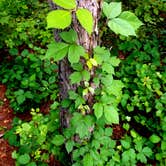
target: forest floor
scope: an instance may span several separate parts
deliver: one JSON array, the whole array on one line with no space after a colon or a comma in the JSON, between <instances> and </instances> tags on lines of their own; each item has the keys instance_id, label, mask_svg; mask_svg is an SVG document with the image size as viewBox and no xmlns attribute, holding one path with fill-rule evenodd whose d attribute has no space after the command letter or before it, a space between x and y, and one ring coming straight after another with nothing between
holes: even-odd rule
<instances>
[{"instance_id":1,"label":"forest floor","mask_svg":"<svg viewBox=\"0 0 166 166\"><path fill-rule=\"evenodd\" d=\"M12 125L13 118L16 116L23 120L29 121L31 119L31 115L29 113L21 114L14 114L12 109L10 107L9 101L6 97L5 94L6 90L6 86L1 84L0 85L0 166L15 166L15 161L16 160L12 159L12 153L15 148L9 145L8 141L4 139L3 138L4 132L10 129L11 129ZM55 159L53 156L50 156L49 166L61 166L60 162L56 160ZM48 113L49 108L49 104L46 104L40 109L43 110L43 113Z\"/></svg>"},{"instance_id":2,"label":"forest floor","mask_svg":"<svg viewBox=\"0 0 166 166\"><path fill-rule=\"evenodd\" d=\"M0 85L0 166L15 166L15 162L12 158L11 156L12 152L14 149L14 147L12 147L8 144L7 140L5 140L2 138L6 130L9 130L11 127L12 121L14 117L13 111L12 110L9 105L9 102L5 96L6 88L4 85Z\"/></svg>"}]
</instances>

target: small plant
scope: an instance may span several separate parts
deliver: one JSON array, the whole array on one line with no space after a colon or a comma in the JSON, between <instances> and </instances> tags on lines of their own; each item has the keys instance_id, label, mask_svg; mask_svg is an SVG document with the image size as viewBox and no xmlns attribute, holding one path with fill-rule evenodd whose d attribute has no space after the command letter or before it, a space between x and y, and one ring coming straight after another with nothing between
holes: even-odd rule
<instances>
[{"instance_id":1,"label":"small plant","mask_svg":"<svg viewBox=\"0 0 166 166\"><path fill-rule=\"evenodd\" d=\"M26 110L29 110L33 107L38 108L42 102L50 100L54 100L57 96L56 74L57 66L57 65L47 60L43 61L40 59L39 55L35 55L34 53L30 53L27 49L24 49L21 54L20 56L15 57L15 59L3 64L0 74L1 78L0 79L2 83L7 85L8 89L6 94L8 98L13 109L17 112L22 112ZM14 49L13 48L11 53L13 53ZM15 53L18 54L17 53L17 49Z\"/></svg>"},{"instance_id":2,"label":"small plant","mask_svg":"<svg viewBox=\"0 0 166 166\"><path fill-rule=\"evenodd\" d=\"M16 159L16 165L43 165L41 166L48 165L48 164L51 153L52 154L59 160L59 156L63 156L60 147L64 142L64 140L63 136L59 134L60 123L59 120L59 111L54 109L50 111L49 115L44 115L39 112L39 109L34 110L34 109L31 110L32 120L29 121L31 122L24 122L19 119L14 119L13 124L13 128L5 134L5 138L7 138L8 139L10 144L15 146L18 147L18 150L13 152L12 155L13 158Z\"/></svg>"}]
</instances>

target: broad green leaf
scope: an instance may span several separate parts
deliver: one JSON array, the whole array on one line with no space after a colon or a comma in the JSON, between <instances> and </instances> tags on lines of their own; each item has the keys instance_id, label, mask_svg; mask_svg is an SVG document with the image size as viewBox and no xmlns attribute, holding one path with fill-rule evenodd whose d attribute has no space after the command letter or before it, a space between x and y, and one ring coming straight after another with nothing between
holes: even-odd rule
<instances>
[{"instance_id":1,"label":"broad green leaf","mask_svg":"<svg viewBox=\"0 0 166 166\"><path fill-rule=\"evenodd\" d=\"M162 151L166 151L166 140L163 140L161 143L161 147Z\"/></svg>"},{"instance_id":2,"label":"broad green leaf","mask_svg":"<svg viewBox=\"0 0 166 166\"><path fill-rule=\"evenodd\" d=\"M63 136L61 135L55 135L52 140L52 143L57 146L59 146L63 144L65 140Z\"/></svg>"},{"instance_id":3,"label":"broad green leaf","mask_svg":"<svg viewBox=\"0 0 166 166\"><path fill-rule=\"evenodd\" d=\"M116 57L114 56L110 58L110 61L111 65L116 67L119 66L120 61L121 60Z\"/></svg>"},{"instance_id":4,"label":"broad green leaf","mask_svg":"<svg viewBox=\"0 0 166 166\"><path fill-rule=\"evenodd\" d=\"M105 127L105 136L112 136L113 130L111 127L107 127L106 129Z\"/></svg>"},{"instance_id":5,"label":"broad green leaf","mask_svg":"<svg viewBox=\"0 0 166 166\"><path fill-rule=\"evenodd\" d=\"M160 137L154 134L149 137L151 138L149 138L152 143L159 143L161 139Z\"/></svg>"},{"instance_id":6,"label":"broad green leaf","mask_svg":"<svg viewBox=\"0 0 166 166\"><path fill-rule=\"evenodd\" d=\"M104 106L104 111L105 119L110 123L119 124L119 115L117 110L112 106Z\"/></svg>"},{"instance_id":7,"label":"broad green leaf","mask_svg":"<svg viewBox=\"0 0 166 166\"><path fill-rule=\"evenodd\" d=\"M78 98L78 94L75 92L71 90L69 92L68 90L69 98L70 99L74 100Z\"/></svg>"},{"instance_id":8,"label":"broad green leaf","mask_svg":"<svg viewBox=\"0 0 166 166\"><path fill-rule=\"evenodd\" d=\"M71 28L68 32L66 31L67 32L62 32L59 34L62 39L66 42L71 43L75 43L77 41L78 37L76 32L72 29Z\"/></svg>"},{"instance_id":9,"label":"broad green leaf","mask_svg":"<svg viewBox=\"0 0 166 166\"><path fill-rule=\"evenodd\" d=\"M82 71L83 70L83 66L81 62L77 63L71 65L74 70L78 71Z\"/></svg>"},{"instance_id":10,"label":"broad green leaf","mask_svg":"<svg viewBox=\"0 0 166 166\"><path fill-rule=\"evenodd\" d=\"M119 95L120 97L120 91L121 93L123 86L124 88L124 84L119 80L113 80L111 86L109 88L110 92L109 93L114 95L118 97Z\"/></svg>"},{"instance_id":11,"label":"broad green leaf","mask_svg":"<svg viewBox=\"0 0 166 166\"><path fill-rule=\"evenodd\" d=\"M80 135L79 136L81 139L86 136L87 136L89 132L87 127L85 123L81 122L80 121L78 126L77 124L76 133ZM78 125L78 120L77 123Z\"/></svg>"},{"instance_id":12,"label":"broad green leaf","mask_svg":"<svg viewBox=\"0 0 166 166\"><path fill-rule=\"evenodd\" d=\"M98 46L94 48L94 58L97 62L98 64L102 64L103 60L105 62L108 62L110 57L110 51L104 47L100 47Z\"/></svg>"},{"instance_id":13,"label":"broad green leaf","mask_svg":"<svg viewBox=\"0 0 166 166\"><path fill-rule=\"evenodd\" d=\"M69 153L73 150L74 142L73 140L68 140L70 141L67 141L65 146L68 153Z\"/></svg>"},{"instance_id":14,"label":"broad green leaf","mask_svg":"<svg viewBox=\"0 0 166 166\"><path fill-rule=\"evenodd\" d=\"M117 34L120 34L124 36L128 36L133 35L131 36L136 36L134 29L134 28L130 23L123 19L119 18L115 18L111 20L108 22L108 24L109 28L114 32Z\"/></svg>"},{"instance_id":15,"label":"broad green leaf","mask_svg":"<svg viewBox=\"0 0 166 166\"><path fill-rule=\"evenodd\" d=\"M24 95L19 95L21 96L17 96L16 99L18 103L18 104L22 104L26 99Z\"/></svg>"},{"instance_id":16,"label":"broad green leaf","mask_svg":"<svg viewBox=\"0 0 166 166\"><path fill-rule=\"evenodd\" d=\"M74 72L70 75L69 79L70 78L72 84L78 83L81 82L82 78L82 76L80 72Z\"/></svg>"},{"instance_id":17,"label":"broad green leaf","mask_svg":"<svg viewBox=\"0 0 166 166\"><path fill-rule=\"evenodd\" d=\"M147 160L145 155L143 155L145 154L141 152L137 154L137 160L139 160L143 163L147 163Z\"/></svg>"},{"instance_id":18,"label":"broad green leaf","mask_svg":"<svg viewBox=\"0 0 166 166\"><path fill-rule=\"evenodd\" d=\"M110 74L115 74L114 67L109 63L103 63L102 68L102 70Z\"/></svg>"},{"instance_id":19,"label":"broad green leaf","mask_svg":"<svg viewBox=\"0 0 166 166\"><path fill-rule=\"evenodd\" d=\"M53 0L53 2L57 4L57 5L66 9L72 9L76 8L76 0Z\"/></svg>"},{"instance_id":20,"label":"broad green leaf","mask_svg":"<svg viewBox=\"0 0 166 166\"><path fill-rule=\"evenodd\" d=\"M75 108L77 108L81 105L85 104L85 101L83 97L79 96L78 96L75 101Z\"/></svg>"},{"instance_id":21,"label":"broad green leaf","mask_svg":"<svg viewBox=\"0 0 166 166\"><path fill-rule=\"evenodd\" d=\"M103 83L105 87L110 87L113 81L113 77L110 73L109 75L105 75L105 76L101 78L101 82Z\"/></svg>"},{"instance_id":22,"label":"broad green leaf","mask_svg":"<svg viewBox=\"0 0 166 166\"><path fill-rule=\"evenodd\" d=\"M129 23L134 27L134 30L136 30L142 25L144 24L138 19L138 18L135 14L129 11L124 11L124 13L123 11L119 17L120 18L127 21Z\"/></svg>"},{"instance_id":23,"label":"broad green leaf","mask_svg":"<svg viewBox=\"0 0 166 166\"><path fill-rule=\"evenodd\" d=\"M80 56L83 56L85 52L84 48L82 46L76 45L70 45L68 53L68 60L69 60L71 64L76 63L78 63L80 59Z\"/></svg>"},{"instance_id":24,"label":"broad green leaf","mask_svg":"<svg viewBox=\"0 0 166 166\"><path fill-rule=\"evenodd\" d=\"M26 165L28 166L37 166L35 162L31 162Z\"/></svg>"},{"instance_id":25,"label":"broad green leaf","mask_svg":"<svg viewBox=\"0 0 166 166\"><path fill-rule=\"evenodd\" d=\"M26 92L25 93L25 97L31 99L33 99L34 96L33 95L31 92L32 91L28 91Z\"/></svg>"},{"instance_id":26,"label":"broad green leaf","mask_svg":"<svg viewBox=\"0 0 166 166\"><path fill-rule=\"evenodd\" d=\"M129 149L130 147L130 142L126 140L121 140L121 142L122 146L126 149Z\"/></svg>"},{"instance_id":27,"label":"broad green leaf","mask_svg":"<svg viewBox=\"0 0 166 166\"><path fill-rule=\"evenodd\" d=\"M122 6L121 2L112 2L109 4L105 2L103 4L103 11L107 18L111 19L116 17L119 16L122 11Z\"/></svg>"},{"instance_id":28,"label":"broad green leaf","mask_svg":"<svg viewBox=\"0 0 166 166\"><path fill-rule=\"evenodd\" d=\"M148 147L144 147L142 151L143 152L145 156L149 157L153 154L152 149Z\"/></svg>"},{"instance_id":29,"label":"broad green leaf","mask_svg":"<svg viewBox=\"0 0 166 166\"><path fill-rule=\"evenodd\" d=\"M85 70L82 71L82 76L83 80L88 81L90 80L90 75L89 71Z\"/></svg>"},{"instance_id":30,"label":"broad green leaf","mask_svg":"<svg viewBox=\"0 0 166 166\"><path fill-rule=\"evenodd\" d=\"M94 111L94 113L97 119L99 119L103 114L103 105L100 103L95 103L93 107Z\"/></svg>"},{"instance_id":31,"label":"broad green leaf","mask_svg":"<svg viewBox=\"0 0 166 166\"><path fill-rule=\"evenodd\" d=\"M82 122L83 117L81 113L75 112L73 115L72 119L71 117L71 125L74 126L78 126L78 122Z\"/></svg>"},{"instance_id":32,"label":"broad green leaf","mask_svg":"<svg viewBox=\"0 0 166 166\"><path fill-rule=\"evenodd\" d=\"M30 162L30 158L29 154L22 154L24 155L20 155L18 158L18 160L19 164L23 164L24 165Z\"/></svg>"},{"instance_id":33,"label":"broad green leaf","mask_svg":"<svg viewBox=\"0 0 166 166\"><path fill-rule=\"evenodd\" d=\"M68 44L60 42L58 43L54 42L48 45L48 49L46 53L46 56L42 59L48 59L52 58L56 61L58 61L62 59L67 55L68 49Z\"/></svg>"},{"instance_id":34,"label":"broad green leaf","mask_svg":"<svg viewBox=\"0 0 166 166\"><path fill-rule=\"evenodd\" d=\"M83 9L79 8L76 12L77 19L78 19L82 27L87 31L89 35L92 33L93 29L93 17L90 11L86 9Z\"/></svg>"},{"instance_id":35,"label":"broad green leaf","mask_svg":"<svg viewBox=\"0 0 166 166\"><path fill-rule=\"evenodd\" d=\"M94 162L92 156L91 157L90 153L89 153L85 155L83 159L83 166L93 166L94 164L93 165Z\"/></svg>"},{"instance_id":36,"label":"broad green leaf","mask_svg":"<svg viewBox=\"0 0 166 166\"><path fill-rule=\"evenodd\" d=\"M47 16L47 28L51 28L64 29L69 26L70 26L72 18L71 13L69 11L61 10L56 10L49 12Z\"/></svg>"}]
</instances>

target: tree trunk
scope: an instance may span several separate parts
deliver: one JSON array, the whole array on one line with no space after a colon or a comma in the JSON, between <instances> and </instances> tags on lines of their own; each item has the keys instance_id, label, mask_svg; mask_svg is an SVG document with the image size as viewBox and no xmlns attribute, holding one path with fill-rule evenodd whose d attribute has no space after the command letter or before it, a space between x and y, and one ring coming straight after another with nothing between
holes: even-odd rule
<instances>
[{"instance_id":1,"label":"tree trunk","mask_svg":"<svg viewBox=\"0 0 166 166\"><path fill-rule=\"evenodd\" d=\"M99 41L98 28L98 21L100 17L101 5L102 0L76 0L77 2L77 7L85 8L92 12L94 23L93 32L91 36L89 36L87 32L81 27L74 14L73 17L73 22L72 26L75 31L77 32L78 36L78 44L82 45L85 49L86 51L89 55L92 55L92 51L94 47L96 47ZM69 83L69 76L72 72L72 70L67 59L67 57L59 62L59 75L60 95L60 99L62 100L68 97L68 90L75 90L77 87L77 85L74 85L74 86ZM67 115L68 110L64 109L61 109L61 117L62 127L67 127L68 125L68 119L66 115ZM57 9L58 7L50 0L48 0L49 3L51 8L53 9ZM58 30L54 30L54 36L56 41L59 40L58 32L60 32Z\"/></svg>"}]
</instances>

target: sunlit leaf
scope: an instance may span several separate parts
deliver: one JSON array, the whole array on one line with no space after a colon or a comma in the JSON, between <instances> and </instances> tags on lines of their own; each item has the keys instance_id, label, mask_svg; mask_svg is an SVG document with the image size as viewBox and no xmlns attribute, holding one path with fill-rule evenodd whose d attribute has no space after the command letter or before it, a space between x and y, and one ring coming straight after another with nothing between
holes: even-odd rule
<instances>
[{"instance_id":1,"label":"sunlit leaf","mask_svg":"<svg viewBox=\"0 0 166 166\"><path fill-rule=\"evenodd\" d=\"M70 25L71 23L72 17L70 12L69 11L61 10L53 10L55 11L50 11L52 12L48 13L47 18L47 28L51 28L64 29Z\"/></svg>"},{"instance_id":2,"label":"sunlit leaf","mask_svg":"<svg viewBox=\"0 0 166 166\"><path fill-rule=\"evenodd\" d=\"M90 11L86 9L81 9L81 8L77 10L76 13L77 18L79 21L82 27L87 31L89 35L92 33L93 29L93 17Z\"/></svg>"},{"instance_id":3,"label":"sunlit leaf","mask_svg":"<svg viewBox=\"0 0 166 166\"><path fill-rule=\"evenodd\" d=\"M128 36L133 35L131 36L136 36L136 34L134 28L130 23L123 19L119 18L115 18L111 20L108 22L108 24L109 28L117 34L120 34L124 36Z\"/></svg>"},{"instance_id":4,"label":"sunlit leaf","mask_svg":"<svg viewBox=\"0 0 166 166\"><path fill-rule=\"evenodd\" d=\"M76 8L76 0L53 0L53 2L57 4L57 5L66 9L72 9Z\"/></svg>"}]
</instances>

